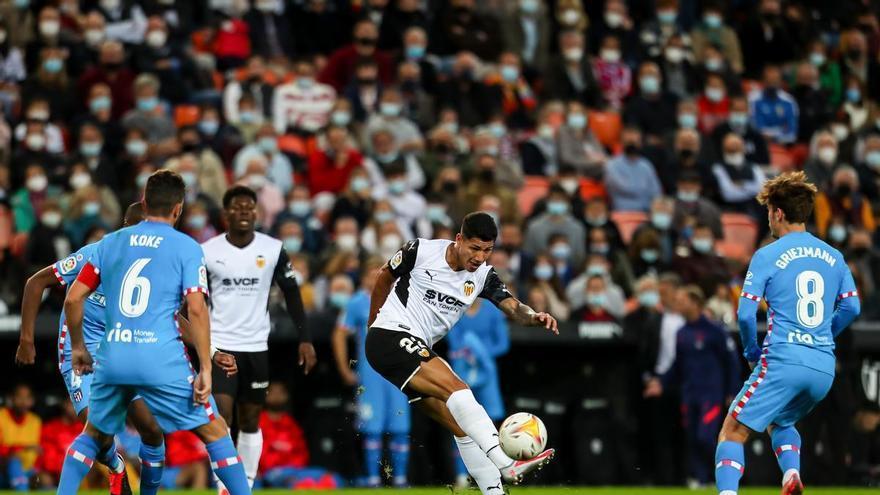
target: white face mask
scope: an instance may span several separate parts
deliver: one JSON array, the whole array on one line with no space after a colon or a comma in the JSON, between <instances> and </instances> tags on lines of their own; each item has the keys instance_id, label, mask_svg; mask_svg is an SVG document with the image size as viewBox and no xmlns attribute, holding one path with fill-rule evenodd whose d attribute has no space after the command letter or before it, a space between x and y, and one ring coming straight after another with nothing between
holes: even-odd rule
<instances>
[{"instance_id":1,"label":"white face mask","mask_svg":"<svg viewBox=\"0 0 880 495\"><path fill-rule=\"evenodd\" d=\"M53 229L59 227L63 219L61 213L53 211L48 211L43 213L41 217L41 221L45 226Z\"/></svg>"},{"instance_id":2,"label":"white face mask","mask_svg":"<svg viewBox=\"0 0 880 495\"><path fill-rule=\"evenodd\" d=\"M46 138L41 134L31 134L26 137L25 142L28 148L35 151L41 151L45 146L46 142Z\"/></svg>"},{"instance_id":3,"label":"white face mask","mask_svg":"<svg viewBox=\"0 0 880 495\"><path fill-rule=\"evenodd\" d=\"M165 45L167 39L167 35L164 31L158 30L153 30L148 32L146 36L146 41L148 45L154 48L159 48Z\"/></svg>"},{"instance_id":4,"label":"white face mask","mask_svg":"<svg viewBox=\"0 0 880 495\"><path fill-rule=\"evenodd\" d=\"M39 30L42 36L47 37L54 37L58 35L60 31L60 22L53 20L49 20L47 21L43 21L39 23Z\"/></svg>"},{"instance_id":5,"label":"white face mask","mask_svg":"<svg viewBox=\"0 0 880 495\"><path fill-rule=\"evenodd\" d=\"M32 192L42 192L47 188L48 184L48 178L44 175L39 175L29 178L26 182L26 188Z\"/></svg>"},{"instance_id":6,"label":"white face mask","mask_svg":"<svg viewBox=\"0 0 880 495\"><path fill-rule=\"evenodd\" d=\"M395 252L400 249L400 246L404 243L401 237L395 234L389 234L382 238L380 252L383 258L389 258L394 255Z\"/></svg>"},{"instance_id":7,"label":"white face mask","mask_svg":"<svg viewBox=\"0 0 880 495\"><path fill-rule=\"evenodd\" d=\"M97 29L90 29L85 31L84 36L87 45L92 47L96 47L104 40L105 36L104 31Z\"/></svg>"},{"instance_id":8,"label":"white face mask","mask_svg":"<svg viewBox=\"0 0 880 495\"><path fill-rule=\"evenodd\" d=\"M600 52L600 56L603 60L607 62L614 63L619 61L621 55L619 50L613 49L602 49Z\"/></svg>"},{"instance_id":9,"label":"white face mask","mask_svg":"<svg viewBox=\"0 0 880 495\"><path fill-rule=\"evenodd\" d=\"M358 241L356 236L352 234L342 234L336 238L336 243L339 248L346 251L353 251L356 249Z\"/></svg>"},{"instance_id":10,"label":"white face mask","mask_svg":"<svg viewBox=\"0 0 880 495\"><path fill-rule=\"evenodd\" d=\"M267 181L266 177L263 175L252 175L248 177L247 182L252 189L257 190L262 189L266 185Z\"/></svg>"},{"instance_id":11,"label":"white face mask","mask_svg":"<svg viewBox=\"0 0 880 495\"><path fill-rule=\"evenodd\" d=\"M89 185L92 183L90 175L86 173L75 173L70 178L69 183L72 188L76 190Z\"/></svg>"},{"instance_id":12,"label":"white face mask","mask_svg":"<svg viewBox=\"0 0 880 495\"><path fill-rule=\"evenodd\" d=\"M740 153L724 153L723 157L725 162L733 166L738 167L743 165L745 161L745 157L743 153L739 152Z\"/></svg>"},{"instance_id":13,"label":"white face mask","mask_svg":"<svg viewBox=\"0 0 880 495\"><path fill-rule=\"evenodd\" d=\"M584 52L582 48L570 48L563 51L563 55L567 61L573 62L581 60Z\"/></svg>"},{"instance_id":14,"label":"white face mask","mask_svg":"<svg viewBox=\"0 0 880 495\"><path fill-rule=\"evenodd\" d=\"M819 160L827 165L833 164L835 162L838 153L836 149L830 146L824 146L819 148L817 152L817 156Z\"/></svg>"}]
</instances>

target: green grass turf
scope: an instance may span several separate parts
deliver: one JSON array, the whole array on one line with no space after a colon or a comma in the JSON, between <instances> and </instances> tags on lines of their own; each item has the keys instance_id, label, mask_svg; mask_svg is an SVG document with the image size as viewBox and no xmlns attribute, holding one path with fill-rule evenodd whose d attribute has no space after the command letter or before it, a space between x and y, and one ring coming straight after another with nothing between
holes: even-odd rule
<instances>
[{"instance_id":1,"label":"green grass turf","mask_svg":"<svg viewBox=\"0 0 880 495\"><path fill-rule=\"evenodd\" d=\"M639 495L643 494L654 495L716 495L715 489L695 490L689 490L685 488L634 488L630 487L612 488L574 487L513 487L509 490L511 495ZM278 490L260 490L253 492L258 495L289 495L293 493L300 495L338 494L343 495L452 495L450 489L446 487L416 488L404 490L385 489L381 490L363 489L349 489L334 491L300 491ZM875 489L827 488L807 488L806 495L854 495L869 494L877 495L880 491ZM780 488L745 488L738 492L743 495L776 495L780 493ZM216 491L168 491L160 490L159 494L216 495ZM479 495L479 491L475 490L456 491L456 495ZM105 495L107 491L90 491L85 493L91 495ZM20 492L0 491L0 495L12 495Z\"/></svg>"}]
</instances>

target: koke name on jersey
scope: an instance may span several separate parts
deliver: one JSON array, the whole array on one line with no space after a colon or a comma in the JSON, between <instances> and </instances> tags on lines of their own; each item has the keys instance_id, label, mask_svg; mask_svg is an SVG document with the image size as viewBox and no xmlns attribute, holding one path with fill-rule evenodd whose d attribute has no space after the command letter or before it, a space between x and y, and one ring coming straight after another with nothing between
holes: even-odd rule
<instances>
[{"instance_id":1,"label":"koke name on jersey","mask_svg":"<svg viewBox=\"0 0 880 495\"><path fill-rule=\"evenodd\" d=\"M129 247L143 247L158 248L160 244L164 239L164 236L150 235L140 235L134 234L130 236Z\"/></svg>"}]
</instances>

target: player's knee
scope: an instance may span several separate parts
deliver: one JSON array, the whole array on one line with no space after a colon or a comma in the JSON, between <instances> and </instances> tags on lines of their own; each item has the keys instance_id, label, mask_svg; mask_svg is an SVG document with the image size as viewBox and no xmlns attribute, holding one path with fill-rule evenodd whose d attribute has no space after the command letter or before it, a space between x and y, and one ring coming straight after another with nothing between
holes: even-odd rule
<instances>
[{"instance_id":1,"label":"player's knee","mask_svg":"<svg viewBox=\"0 0 880 495\"><path fill-rule=\"evenodd\" d=\"M159 446L163 444L164 440L164 434L159 426L155 422L151 422L146 425L141 425L138 429L138 433L140 434L142 442L147 445L154 446Z\"/></svg>"},{"instance_id":2,"label":"player's knee","mask_svg":"<svg viewBox=\"0 0 880 495\"><path fill-rule=\"evenodd\" d=\"M86 428L85 426L84 433L85 433L94 439L94 440L98 445L101 450L105 449L111 445L112 445L114 437L112 435L104 433L99 430L91 423L86 423Z\"/></svg>"},{"instance_id":3,"label":"player's knee","mask_svg":"<svg viewBox=\"0 0 880 495\"><path fill-rule=\"evenodd\" d=\"M239 408L238 424L239 430L245 433L255 433L259 430L260 407L249 408Z\"/></svg>"},{"instance_id":4,"label":"player's knee","mask_svg":"<svg viewBox=\"0 0 880 495\"><path fill-rule=\"evenodd\" d=\"M218 415L214 420L193 430L194 433L206 444L212 443L225 437L229 434L227 423Z\"/></svg>"},{"instance_id":5,"label":"player's knee","mask_svg":"<svg viewBox=\"0 0 880 495\"><path fill-rule=\"evenodd\" d=\"M445 402L446 402L453 393L458 391L467 389L468 388L467 384L454 375L438 384L441 391L441 397L437 397Z\"/></svg>"}]
</instances>

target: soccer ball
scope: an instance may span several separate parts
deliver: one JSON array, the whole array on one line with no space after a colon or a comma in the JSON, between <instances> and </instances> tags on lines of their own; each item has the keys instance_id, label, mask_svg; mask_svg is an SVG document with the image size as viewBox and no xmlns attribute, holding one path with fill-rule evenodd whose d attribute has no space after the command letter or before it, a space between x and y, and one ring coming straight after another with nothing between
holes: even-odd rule
<instances>
[{"instance_id":1,"label":"soccer ball","mask_svg":"<svg viewBox=\"0 0 880 495\"><path fill-rule=\"evenodd\" d=\"M538 455L545 449L547 442L547 431L541 419L531 413L519 412L506 418L499 429L499 439L502 450L510 457L516 460L530 459Z\"/></svg>"}]
</instances>

